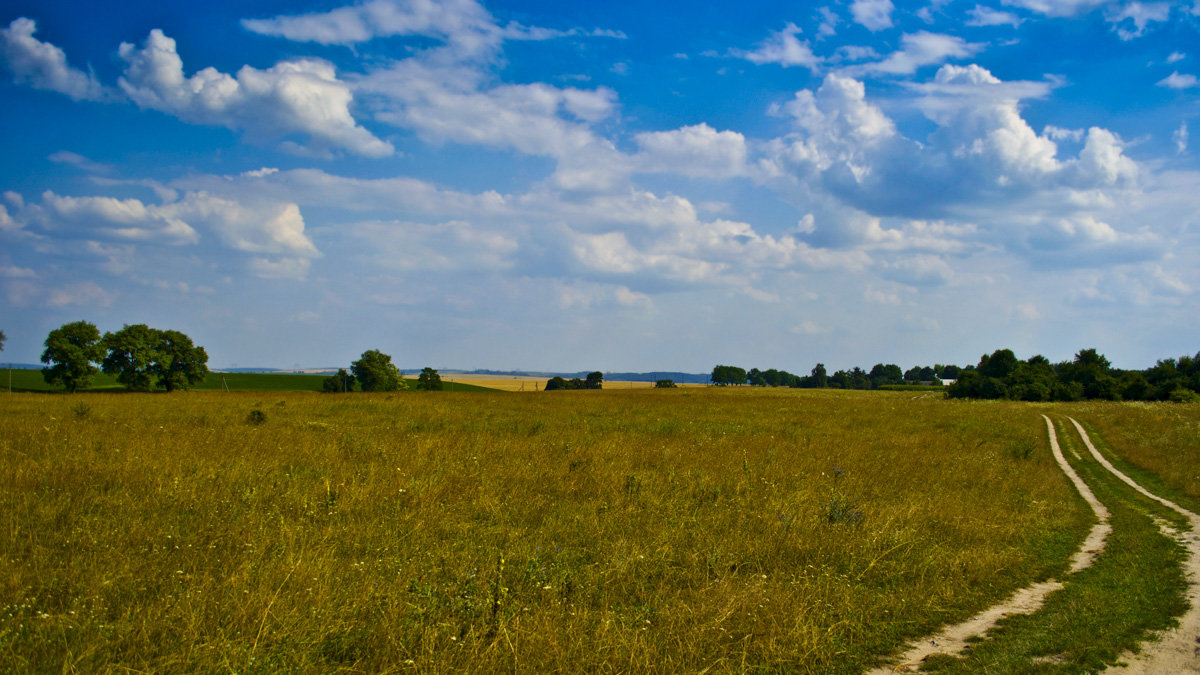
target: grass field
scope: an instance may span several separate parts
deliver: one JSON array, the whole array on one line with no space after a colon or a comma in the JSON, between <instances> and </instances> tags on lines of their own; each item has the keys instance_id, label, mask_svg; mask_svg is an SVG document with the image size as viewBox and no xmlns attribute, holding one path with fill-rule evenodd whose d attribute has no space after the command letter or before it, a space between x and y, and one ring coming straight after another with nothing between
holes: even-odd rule
<instances>
[{"instance_id":1,"label":"grass field","mask_svg":"<svg viewBox=\"0 0 1200 675\"><path fill-rule=\"evenodd\" d=\"M16 394L0 398L0 599L0 671L232 670L242 672L361 670L661 670L855 672L947 621L960 620L1030 581L1059 574L1089 525L1088 514L1050 458L1038 410L1016 404L951 402L907 393L688 389L556 393L544 396L417 394L333 396L292 392L56 395Z\"/></svg>"}]
</instances>

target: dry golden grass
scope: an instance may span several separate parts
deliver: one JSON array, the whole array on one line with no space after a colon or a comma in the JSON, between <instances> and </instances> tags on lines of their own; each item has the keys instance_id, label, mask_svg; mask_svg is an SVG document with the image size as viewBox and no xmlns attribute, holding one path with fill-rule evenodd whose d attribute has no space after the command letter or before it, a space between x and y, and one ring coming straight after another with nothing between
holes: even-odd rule
<instances>
[{"instance_id":1,"label":"dry golden grass","mask_svg":"<svg viewBox=\"0 0 1200 675\"><path fill-rule=\"evenodd\" d=\"M1192 509L1200 509L1200 405L1163 402L1092 402L1076 404L1064 409L1100 431L1120 458L1153 475L1142 477L1162 484L1172 490L1175 496L1183 498Z\"/></svg>"},{"instance_id":2,"label":"dry golden grass","mask_svg":"<svg viewBox=\"0 0 1200 675\"><path fill-rule=\"evenodd\" d=\"M854 672L945 621L959 620L1032 580L1059 573L1088 526L1088 514L1050 457L1038 410L1013 404L949 402L906 394L701 389L567 392L535 396L426 394L324 396L315 394L13 395L0 400L0 671L234 670L239 671L727 671Z\"/></svg>"}]
</instances>

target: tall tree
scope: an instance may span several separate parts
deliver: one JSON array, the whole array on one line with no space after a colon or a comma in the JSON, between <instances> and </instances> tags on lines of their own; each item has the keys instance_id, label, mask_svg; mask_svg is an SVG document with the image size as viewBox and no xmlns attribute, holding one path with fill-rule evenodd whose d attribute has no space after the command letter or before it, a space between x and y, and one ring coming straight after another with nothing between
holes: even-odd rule
<instances>
[{"instance_id":1,"label":"tall tree","mask_svg":"<svg viewBox=\"0 0 1200 675\"><path fill-rule=\"evenodd\" d=\"M586 376L586 380L584 384L584 389L602 389L603 383L603 373L599 371L593 371Z\"/></svg>"},{"instance_id":2,"label":"tall tree","mask_svg":"<svg viewBox=\"0 0 1200 675\"><path fill-rule=\"evenodd\" d=\"M351 363L351 369L356 379L360 384L364 392L395 391L400 388L401 380L397 367L392 364L392 357L378 350L368 350L363 353L358 361Z\"/></svg>"},{"instance_id":3,"label":"tall tree","mask_svg":"<svg viewBox=\"0 0 1200 675\"><path fill-rule=\"evenodd\" d=\"M127 325L118 331L106 333L103 339L103 345L109 354L103 358L102 369L107 374L116 375L117 381L132 390L149 391L152 387L151 368L159 358L158 354L159 342L157 331L144 324Z\"/></svg>"},{"instance_id":4,"label":"tall tree","mask_svg":"<svg viewBox=\"0 0 1200 675\"><path fill-rule=\"evenodd\" d=\"M344 369L339 369L335 375L328 377L323 380L323 391L329 393L344 393L352 391L354 386L355 378Z\"/></svg>"},{"instance_id":5,"label":"tall tree","mask_svg":"<svg viewBox=\"0 0 1200 675\"><path fill-rule=\"evenodd\" d=\"M41 362L52 365L42 369L43 378L50 385L61 385L69 392L74 393L79 389L88 387L99 370L92 364L99 361L105 356L99 329L94 325L84 320L64 325L50 332L44 343L45 349L41 356Z\"/></svg>"},{"instance_id":6,"label":"tall tree","mask_svg":"<svg viewBox=\"0 0 1200 675\"><path fill-rule=\"evenodd\" d=\"M430 367L424 367L418 378L417 389L429 391L439 391L443 389L443 383L437 370Z\"/></svg>"},{"instance_id":7,"label":"tall tree","mask_svg":"<svg viewBox=\"0 0 1200 675\"><path fill-rule=\"evenodd\" d=\"M158 377L157 386L171 392L177 389L187 389L190 385L203 382L208 372L207 364L208 358L205 348L194 345L190 337L178 331L172 330L154 330L156 340L154 361L150 365L149 371Z\"/></svg>"}]
</instances>

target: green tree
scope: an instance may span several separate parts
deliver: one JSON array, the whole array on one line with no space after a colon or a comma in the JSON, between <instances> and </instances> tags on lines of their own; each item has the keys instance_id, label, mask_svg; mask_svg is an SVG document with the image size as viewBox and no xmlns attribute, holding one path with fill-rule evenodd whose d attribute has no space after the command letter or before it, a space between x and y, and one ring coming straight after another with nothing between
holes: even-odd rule
<instances>
[{"instance_id":1,"label":"green tree","mask_svg":"<svg viewBox=\"0 0 1200 675\"><path fill-rule=\"evenodd\" d=\"M50 332L44 343L45 349L41 356L41 362L52 365L42 369L43 378L49 384L63 386L67 391L74 393L79 389L88 387L99 370L93 364L100 361L104 356L104 350L100 333L96 326L86 321L79 321L64 325Z\"/></svg>"},{"instance_id":2,"label":"green tree","mask_svg":"<svg viewBox=\"0 0 1200 675\"><path fill-rule=\"evenodd\" d=\"M208 358L205 348L194 345L190 337L176 330L155 330L156 344L154 361L150 364L149 371L158 377L157 386L171 392L180 389L186 390L193 384L203 382L208 372L207 364Z\"/></svg>"},{"instance_id":3,"label":"green tree","mask_svg":"<svg viewBox=\"0 0 1200 675\"><path fill-rule=\"evenodd\" d=\"M103 358L102 369L106 374L115 375L118 382L131 390L148 391L152 388L152 367L159 358L157 351L159 344L158 331L144 324L125 325L120 331L106 333L102 343L108 354Z\"/></svg>"},{"instance_id":4,"label":"green tree","mask_svg":"<svg viewBox=\"0 0 1200 675\"><path fill-rule=\"evenodd\" d=\"M586 376L586 380L584 384L584 388L587 389L597 390L602 389L603 383L603 373L597 371L593 371Z\"/></svg>"},{"instance_id":5,"label":"green tree","mask_svg":"<svg viewBox=\"0 0 1200 675\"><path fill-rule=\"evenodd\" d=\"M443 383L437 370L430 367L424 367L418 378L417 389L429 391L439 391L443 389Z\"/></svg>"},{"instance_id":6,"label":"green tree","mask_svg":"<svg viewBox=\"0 0 1200 675\"><path fill-rule=\"evenodd\" d=\"M655 382L655 388L676 388L676 383L671 379L660 379Z\"/></svg>"},{"instance_id":7,"label":"green tree","mask_svg":"<svg viewBox=\"0 0 1200 675\"><path fill-rule=\"evenodd\" d=\"M560 376L555 376L548 380L544 388L545 391L560 390L568 389L568 384L566 380Z\"/></svg>"},{"instance_id":8,"label":"green tree","mask_svg":"<svg viewBox=\"0 0 1200 675\"><path fill-rule=\"evenodd\" d=\"M811 371L810 377L805 378L804 385L811 388L825 388L829 386L829 378L826 367L823 363L818 363Z\"/></svg>"},{"instance_id":9,"label":"green tree","mask_svg":"<svg viewBox=\"0 0 1200 675\"><path fill-rule=\"evenodd\" d=\"M715 385L721 386L746 384L747 380L747 374L744 369L735 366L717 365L714 368L710 377L710 382Z\"/></svg>"},{"instance_id":10,"label":"green tree","mask_svg":"<svg viewBox=\"0 0 1200 675\"><path fill-rule=\"evenodd\" d=\"M391 356L376 350L368 350L363 353L359 360L352 363L351 368L355 378L360 384L363 392L396 391L401 387L401 379L397 367L392 364Z\"/></svg>"},{"instance_id":11,"label":"green tree","mask_svg":"<svg viewBox=\"0 0 1200 675\"><path fill-rule=\"evenodd\" d=\"M338 369L336 374L324 379L322 385L322 391L329 393L344 393L353 391L355 380L354 376L350 374L344 369Z\"/></svg>"}]
</instances>

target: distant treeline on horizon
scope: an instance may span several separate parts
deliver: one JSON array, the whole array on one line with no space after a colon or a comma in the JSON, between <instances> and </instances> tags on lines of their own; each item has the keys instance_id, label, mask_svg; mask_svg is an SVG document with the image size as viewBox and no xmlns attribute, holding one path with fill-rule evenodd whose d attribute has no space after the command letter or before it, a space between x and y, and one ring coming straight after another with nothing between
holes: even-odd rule
<instances>
[{"instance_id":1,"label":"distant treeline on horizon","mask_svg":"<svg viewBox=\"0 0 1200 675\"><path fill-rule=\"evenodd\" d=\"M1083 349L1070 361L1051 363L1045 356L1037 355L1020 361L1010 349L1001 349L982 357L977 365L962 367L951 365L918 366L905 371L895 364L877 364L868 372L858 367L829 374L820 362L806 377L775 369L747 371L737 366L716 365L709 379L717 386L740 385L803 388L877 389L908 385L946 385L946 395L951 398L1001 399L1032 401L1125 400L1191 402L1200 400L1200 355L1162 359L1146 370L1125 370L1113 368L1107 358L1093 349Z\"/></svg>"}]
</instances>

